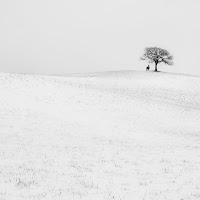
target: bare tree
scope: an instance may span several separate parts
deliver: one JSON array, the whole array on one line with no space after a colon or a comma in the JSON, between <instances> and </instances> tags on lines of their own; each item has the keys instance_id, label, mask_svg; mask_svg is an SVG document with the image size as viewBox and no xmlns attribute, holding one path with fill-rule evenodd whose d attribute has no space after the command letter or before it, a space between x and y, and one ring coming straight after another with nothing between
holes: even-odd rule
<instances>
[{"instance_id":1,"label":"bare tree","mask_svg":"<svg viewBox=\"0 0 200 200\"><path fill-rule=\"evenodd\" d=\"M143 51L145 51L142 57L141 56L141 60L146 60L150 63L155 63L155 71L157 71L157 66L158 64L163 62L164 63L169 65L173 65L173 57L167 50L156 47L148 47Z\"/></svg>"}]
</instances>

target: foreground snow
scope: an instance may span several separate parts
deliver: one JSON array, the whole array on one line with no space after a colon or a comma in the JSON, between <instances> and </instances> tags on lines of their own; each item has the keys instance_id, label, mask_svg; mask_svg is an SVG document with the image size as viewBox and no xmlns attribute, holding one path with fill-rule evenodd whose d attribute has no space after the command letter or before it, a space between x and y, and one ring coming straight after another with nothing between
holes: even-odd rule
<instances>
[{"instance_id":1,"label":"foreground snow","mask_svg":"<svg viewBox=\"0 0 200 200\"><path fill-rule=\"evenodd\" d=\"M31 75L8 74L0 73L0 199L15 199L36 200L41 199L52 200L88 199L147 200L200 199L200 78L191 76L163 73L123 71L125 72L110 72L63 77Z\"/></svg>"}]
</instances>

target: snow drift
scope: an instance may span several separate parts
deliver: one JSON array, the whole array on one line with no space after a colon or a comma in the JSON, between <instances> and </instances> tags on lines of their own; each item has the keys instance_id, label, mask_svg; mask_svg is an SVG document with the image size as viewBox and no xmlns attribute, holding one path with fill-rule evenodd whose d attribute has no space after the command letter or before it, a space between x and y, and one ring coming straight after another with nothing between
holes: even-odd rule
<instances>
[{"instance_id":1,"label":"snow drift","mask_svg":"<svg viewBox=\"0 0 200 200\"><path fill-rule=\"evenodd\" d=\"M0 73L0 199L57 199L111 199L124 200L135 199L139 200L182 199L200 199L200 78L186 75L163 73L128 71L110 72L73 75L64 77L60 76L46 76Z\"/></svg>"}]
</instances>

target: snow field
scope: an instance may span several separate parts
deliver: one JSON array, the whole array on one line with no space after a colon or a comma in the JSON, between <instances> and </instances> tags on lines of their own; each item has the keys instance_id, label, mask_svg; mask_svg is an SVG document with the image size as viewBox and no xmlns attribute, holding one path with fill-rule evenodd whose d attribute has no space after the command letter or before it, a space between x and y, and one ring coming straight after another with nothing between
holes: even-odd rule
<instances>
[{"instance_id":1,"label":"snow field","mask_svg":"<svg viewBox=\"0 0 200 200\"><path fill-rule=\"evenodd\" d=\"M186 200L200 199L200 89L200 78L191 76L164 73L120 71L63 77L31 75L10 74L0 73L0 199L43 199L48 200L93 199L108 200L112 199L123 200L135 199L139 200L182 199Z\"/></svg>"}]
</instances>

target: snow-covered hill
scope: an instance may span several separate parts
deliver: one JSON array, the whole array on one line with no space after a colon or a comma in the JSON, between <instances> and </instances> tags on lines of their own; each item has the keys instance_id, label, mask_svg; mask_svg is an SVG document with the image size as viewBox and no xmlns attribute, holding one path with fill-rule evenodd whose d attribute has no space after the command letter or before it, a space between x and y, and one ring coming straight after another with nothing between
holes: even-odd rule
<instances>
[{"instance_id":1,"label":"snow-covered hill","mask_svg":"<svg viewBox=\"0 0 200 200\"><path fill-rule=\"evenodd\" d=\"M158 200L165 199L169 200L180 199L187 200L200 199L200 78L198 77L177 74L129 71L71 75L66 77L54 76L29 75L0 73L0 80L0 199L51 200L91 199L104 200L114 199L119 200Z\"/></svg>"}]
</instances>

